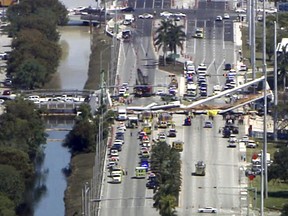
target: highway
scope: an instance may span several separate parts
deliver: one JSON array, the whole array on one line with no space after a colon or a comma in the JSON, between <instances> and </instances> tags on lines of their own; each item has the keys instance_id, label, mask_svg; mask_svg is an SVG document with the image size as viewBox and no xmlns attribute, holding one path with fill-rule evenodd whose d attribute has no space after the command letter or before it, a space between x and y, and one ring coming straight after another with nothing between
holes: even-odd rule
<instances>
[{"instance_id":1,"label":"highway","mask_svg":"<svg viewBox=\"0 0 288 216\"><path fill-rule=\"evenodd\" d=\"M222 116L215 116L213 123L213 128L203 128L205 121L209 121L207 115L200 115L192 120L192 125L184 127L181 126L184 120L184 116L179 116L175 117L178 134L176 139L184 140L184 150L181 154L182 164L182 190L180 196L179 208L176 208L180 215L197 215L197 208L211 206L217 208L222 215L238 215L240 212L239 193L239 162L240 158L238 148L227 148L228 143L227 139L222 138L222 134L219 134L219 128L224 126L224 121L222 120ZM206 176L192 176L192 172L195 172L195 163L200 160L203 160L206 164ZM244 129L240 128L240 133L244 133Z\"/></svg>"},{"instance_id":2,"label":"highway","mask_svg":"<svg viewBox=\"0 0 288 216\"><path fill-rule=\"evenodd\" d=\"M182 188L177 209L178 215L198 215L197 210L201 207L213 206L217 208L221 215L240 215L241 210L240 199L239 179L240 157L238 148L227 148L228 143L219 132L219 128L225 126L221 116L216 116L213 121L213 128L203 128L204 124L208 117L204 115L197 116L192 121L192 126L183 127L184 116L174 115L173 119L176 124L177 138L184 141L184 150L181 154L182 164ZM224 15L219 13L224 11L226 6L223 2L211 2L211 4L199 2L197 11L188 14L186 25L187 32L186 53L191 54L196 65L206 63L208 67L208 72L211 76L208 80L208 90L211 95L213 85L224 84L223 68L225 63L233 64L236 60L233 31L233 20L227 20L220 22L215 21L216 15ZM153 207L153 192L145 187L147 180L141 179L134 179L134 171L139 161L138 153L140 148L136 133L140 130L134 129L128 129L125 133L125 143L120 154L120 164L129 174L124 176L121 184L109 184L108 172L106 172L101 203L100 216L119 215L128 216L143 215L160 215ZM153 20L136 20L136 28L133 32L133 41L129 43L123 43L123 47L120 51L119 76L119 83L128 82L130 86L135 85L137 68L141 69L149 78L149 84L166 84L169 73L158 71L156 66L157 58L151 40ZM137 8L169 8L167 3L163 1L140 1L129 1L129 5L137 5ZM195 163L199 160L203 160L207 164L206 177L192 176L195 169ZM149 98L134 98L133 105L147 105L153 102L161 103L158 96ZM196 27L204 27L204 39L198 39L192 38ZM153 138L162 130L158 129L153 132ZM244 135L244 129L240 127L240 136ZM173 140L168 138L168 144Z\"/></svg>"}]
</instances>

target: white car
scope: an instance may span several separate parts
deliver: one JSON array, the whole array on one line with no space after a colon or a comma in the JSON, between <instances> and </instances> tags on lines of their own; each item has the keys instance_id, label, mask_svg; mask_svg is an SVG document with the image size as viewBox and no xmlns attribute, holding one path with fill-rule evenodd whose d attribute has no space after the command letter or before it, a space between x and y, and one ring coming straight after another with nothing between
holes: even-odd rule
<instances>
[{"instance_id":1,"label":"white car","mask_svg":"<svg viewBox=\"0 0 288 216\"><path fill-rule=\"evenodd\" d=\"M257 145L254 140L249 140L247 144L246 143L246 148L256 148L257 146Z\"/></svg>"},{"instance_id":2,"label":"white car","mask_svg":"<svg viewBox=\"0 0 288 216\"><path fill-rule=\"evenodd\" d=\"M232 142L237 142L238 141L236 135L232 134L232 136L231 134L228 141L229 143Z\"/></svg>"},{"instance_id":3,"label":"white car","mask_svg":"<svg viewBox=\"0 0 288 216\"><path fill-rule=\"evenodd\" d=\"M153 19L153 15L148 13L145 13L140 15L137 17L140 19Z\"/></svg>"},{"instance_id":4,"label":"white car","mask_svg":"<svg viewBox=\"0 0 288 216\"><path fill-rule=\"evenodd\" d=\"M170 12L166 11L165 11L163 12L161 12L160 15L162 17L170 18L168 17L172 16L174 15Z\"/></svg>"},{"instance_id":5,"label":"white car","mask_svg":"<svg viewBox=\"0 0 288 216\"><path fill-rule=\"evenodd\" d=\"M228 147L232 148L236 148L237 144L236 146L236 142L229 142L229 143Z\"/></svg>"},{"instance_id":6,"label":"white car","mask_svg":"<svg viewBox=\"0 0 288 216\"><path fill-rule=\"evenodd\" d=\"M237 13L246 13L246 10L241 8L239 8L234 11Z\"/></svg>"},{"instance_id":7,"label":"white car","mask_svg":"<svg viewBox=\"0 0 288 216\"><path fill-rule=\"evenodd\" d=\"M230 15L227 13L226 13L223 15L223 19L230 19Z\"/></svg>"},{"instance_id":8,"label":"white car","mask_svg":"<svg viewBox=\"0 0 288 216\"><path fill-rule=\"evenodd\" d=\"M186 17L186 14L179 12L172 14L176 17Z\"/></svg>"},{"instance_id":9,"label":"white car","mask_svg":"<svg viewBox=\"0 0 288 216\"><path fill-rule=\"evenodd\" d=\"M216 19L216 21L222 21L223 20L222 16L217 16Z\"/></svg>"},{"instance_id":10,"label":"white car","mask_svg":"<svg viewBox=\"0 0 288 216\"><path fill-rule=\"evenodd\" d=\"M213 207L206 207L204 208L199 208L198 211L200 213L217 213L217 209Z\"/></svg>"}]
</instances>

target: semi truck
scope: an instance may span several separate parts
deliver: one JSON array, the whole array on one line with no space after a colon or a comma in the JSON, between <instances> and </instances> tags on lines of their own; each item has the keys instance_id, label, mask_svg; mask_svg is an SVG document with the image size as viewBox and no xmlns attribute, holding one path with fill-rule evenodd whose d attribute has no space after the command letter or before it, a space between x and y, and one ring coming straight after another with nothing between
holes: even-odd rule
<instances>
[{"instance_id":1,"label":"semi truck","mask_svg":"<svg viewBox=\"0 0 288 216\"><path fill-rule=\"evenodd\" d=\"M195 175L200 176L205 176L205 173L206 165L203 161L199 161L195 164L196 172L195 170Z\"/></svg>"}]
</instances>

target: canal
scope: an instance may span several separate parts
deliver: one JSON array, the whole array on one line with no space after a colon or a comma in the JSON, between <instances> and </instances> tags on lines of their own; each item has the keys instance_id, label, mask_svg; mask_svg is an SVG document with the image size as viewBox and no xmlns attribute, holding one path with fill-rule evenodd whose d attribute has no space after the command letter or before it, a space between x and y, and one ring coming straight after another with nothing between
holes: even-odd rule
<instances>
[{"instance_id":1,"label":"canal","mask_svg":"<svg viewBox=\"0 0 288 216\"><path fill-rule=\"evenodd\" d=\"M62 141L69 131L61 131L53 130L51 131L47 131L48 137L47 142L44 146L44 151L45 157L42 165L39 169L43 176L37 181L36 187L44 185L45 189L45 192L41 194L39 201L34 204L34 216L65 216L64 193L67 186L67 181L61 170L69 165L71 156L68 149L62 146ZM59 67L58 69L57 80L61 89L75 89L82 90L88 77L88 68L90 52L90 39L89 28L84 26L67 26L59 28L59 30L61 37L60 42L63 52ZM90 6L95 7L96 2L91 0L81 0L81 5L79 5L79 0L63 0L64 5L68 8L73 8L78 6ZM56 128L72 128L73 124L70 120L70 123L61 121L51 124L51 122L47 121L47 128L51 127Z\"/></svg>"}]
</instances>

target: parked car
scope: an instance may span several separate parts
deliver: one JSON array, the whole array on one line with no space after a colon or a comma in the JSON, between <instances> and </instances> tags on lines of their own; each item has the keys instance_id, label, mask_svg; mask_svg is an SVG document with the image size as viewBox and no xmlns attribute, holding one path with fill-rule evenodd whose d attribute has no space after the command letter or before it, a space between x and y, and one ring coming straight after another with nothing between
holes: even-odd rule
<instances>
[{"instance_id":1,"label":"parked car","mask_svg":"<svg viewBox=\"0 0 288 216\"><path fill-rule=\"evenodd\" d=\"M257 143L256 144L254 140L249 140L246 145L246 148L256 148L258 146Z\"/></svg>"}]
</instances>

